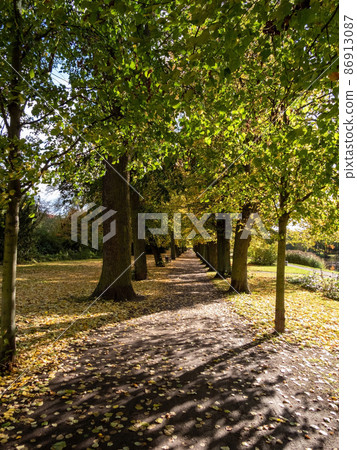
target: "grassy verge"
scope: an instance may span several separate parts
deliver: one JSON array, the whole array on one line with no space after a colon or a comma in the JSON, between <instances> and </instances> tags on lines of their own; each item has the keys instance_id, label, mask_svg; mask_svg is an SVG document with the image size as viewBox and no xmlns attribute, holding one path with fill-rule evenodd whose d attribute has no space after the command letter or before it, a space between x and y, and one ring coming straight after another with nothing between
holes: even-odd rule
<instances>
[{"instance_id":1,"label":"grassy verge","mask_svg":"<svg viewBox=\"0 0 357 450\"><path fill-rule=\"evenodd\" d=\"M293 265L297 267L287 266L286 265L285 270L286 274L309 274L314 273L311 271L316 271L319 275L322 269L318 269L297 264ZM266 266L252 265L248 265L248 272L259 272L276 273L276 266ZM335 274L339 272L323 269L323 272L335 273Z\"/></svg>"},{"instance_id":2,"label":"grassy verge","mask_svg":"<svg viewBox=\"0 0 357 450\"><path fill-rule=\"evenodd\" d=\"M309 268L311 273L311 270L315 271L320 274L321 270L322 269L310 267L299 264L291 263L288 264L293 264L294 266L298 266L300 268ZM325 268L321 271L326 272L338 274L338 272L334 270L330 270ZM293 267L291 267L289 268L293 269ZM286 266L288 267L290 266Z\"/></svg>"},{"instance_id":3,"label":"grassy verge","mask_svg":"<svg viewBox=\"0 0 357 450\"><path fill-rule=\"evenodd\" d=\"M301 347L320 347L332 352L338 349L338 302L328 299L318 292L310 292L298 286L286 283L286 333L276 338L292 344L297 344ZM273 330L274 326L275 298L275 279L255 272L250 278L251 295L243 294L232 295L227 299L234 311L251 324L256 333L257 338ZM227 291L227 282L215 278L214 282L219 289Z\"/></svg>"},{"instance_id":4,"label":"grassy verge","mask_svg":"<svg viewBox=\"0 0 357 450\"><path fill-rule=\"evenodd\" d=\"M263 273L263 272L276 274L276 266L267 266L249 265L248 268L248 272L251 273L259 272ZM311 271L306 269L302 266L298 268L286 266L286 273L289 274L307 274L311 273Z\"/></svg>"},{"instance_id":5,"label":"grassy verge","mask_svg":"<svg viewBox=\"0 0 357 450\"><path fill-rule=\"evenodd\" d=\"M160 271L155 267L153 257L148 255L149 276L148 280L133 283L137 294L144 295L146 300L120 303L98 299L93 305L89 297L95 288L100 275L102 262L98 260L88 260L45 262L34 264L19 265L17 283L17 363L12 373L0 377L0 393L11 385L11 393L15 388L25 394L33 390L34 384L45 385L47 381L58 368L63 360L68 354L69 347L74 344L80 344L87 340L90 332L95 329L112 326L122 321L155 311L166 306L156 300L160 298L160 283L152 282L162 277L162 270L170 269L170 265ZM10 393L6 393L2 398L4 402Z\"/></svg>"}]
</instances>

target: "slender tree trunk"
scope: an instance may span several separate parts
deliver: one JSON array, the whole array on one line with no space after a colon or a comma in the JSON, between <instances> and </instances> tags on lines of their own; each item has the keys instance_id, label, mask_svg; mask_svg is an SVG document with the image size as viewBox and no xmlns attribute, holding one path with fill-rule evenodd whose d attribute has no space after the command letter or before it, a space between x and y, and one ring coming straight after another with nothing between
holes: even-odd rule
<instances>
[{"instance_id":1,"label":"slender tree trunk","mask_svg":"<svg viewBox=\"0 0 357 450\"><path fill-rule=\"evenodd\" d=\"M202 259L204 264L208 267L209 267L208 262L208 243L203 243L202 246Z\"/></svg>"},{"instance_id":2,"label":"slender tree trunk","mask_svg":"<svg viewBox=\"0 0 357 450\"><path fill-rule=\"evenodd\" d=\"M147 262L145 249L146 245L145 239L138 239L138 214L140 211L140 197L134 190L130 189L131 207L132 238L133 242L134 250L134 278L138 281L147 279Z\"/></svg>"},{"instance_id":3,"label":"slender tree trunk","mask_svg":"<svg viewBox=\"0 0 357 450\"><path fill-rule=\"evenodd\" d=\"M221 277L225 277L229 275L231 271L230 258L230 240L225 238L225 219L217 219L216 223L217 239L217 273L216 277L220 278Z\"/></svg>"},{"instance_id":4,"label":"slender tree trunk","mask_svg":"<svg viewBox=\"0 0 357 450\"><path fill-rule=\"evenodd\" d=\"M279 232L277 264L276 287L276 296L275 319L275 330L280 333L283 333L285 330L285 305L284 307L285 299L285 266L286 244L286 238L287 226L289 218L289 214L285 213L279 218Z\"/></svg>"},{"instance_id":5,"label":"slender tree trunk","mask_svg":"<svg viewBox=\"0 0 357 450\"><path fill-rule=\"evenodd\" d=\"M206 259L207 261L207 265L210 269L211 264L212 266L211 259L211 248L210 243L209 241L206 245L206 249L207 255Z\"/></svg>"},{"instance_id":6,"label":"slender tree trunk","mask_svg":"<svg viewBox=\"0 0 357 450\"><path fill-rule=\"evenodd\" d=\"M175 245L175 251L176 257L179 257L181 255L181 251L178 245L176 243Z\"/></svg>"},{"instance_id":7,"label":"slender tree trunk","mask_svg":"<svg viewBox=\"0 0 357 450\"><path fill-rule=\"evenodd\" d=\"M1 316L1 338L0 357L1 365L8 370L15 361L16 347L16 324L15 320L16 308L16 283L17 261L17 247L19 227L19 211L20 199L18 194L14 194L9 202L5 220L5 232L4 247L3 270L2 297ZM9 188L15 188L14 184L17 185L16 191L18 192L20 183L9 182Z\"/></svg>"},{"instance_id":8,"label":"slender tree trunk","mask_svg":"<svg viewBox=\"0 0 357 450\"><path fill-rule=\"evenodd\" d=\"M114 236L103 244L103 263L101 276L98 284L93 294L95 296L116 301L132 300L136 297L131 280L131 241L130 218L130 201L129 186L115 171L119 172L128 183L129 181L129 173L127 169L128 157L126 154L120 157L119 162L111 166L107 163L106 172L103 178L103 206L116 211L116 213L111 219L104 222L103 227L103 236L110 232L110 224L112 220L116 220L116 232Z\"/></svg>"},{"instance_id":9,"label":"slender tree trunk","mask_svg":"<svg viewBox=\"0 0 357 450\"><path fill-rule=\"evenodd\" d=\"M170 233L170 251L171 259L174 260L176 259L175 244L174 236L174 232L172 230Z\"/></svg>"},{"instance_id":10,"label":"slender tree trunk","mask_svg":"<svg viewBox=\"0 0 357 450\"><path fill-rule=\"evenodd\" d=\"M207 247L208 245L208 259L207 259L210 265L211 271L213 267L213 269L216 270L217 264L217 245L215 242L211 241L212 242L208 242Z\"/></svg>"},{"instance_id":11,"label":"slender tree trunk","mask_svg":"<svg viewBox=\"0 0 357 450\"><path fill-rule=\"evenodd\" d=\"M8 106L9 118L8 138L10 146L10 150L8 159L10 167L14 169L15 177L9 181L8 186L9 201L7 208L5 220L4 241L3 274L2 292L1 315L0 356L1 365L3 369L10 369L15 360L16 348L16 325L15 321L16 307L16 284L17 262L17 249L19 226L19 211L21 196L21 183L18 173L18 166L21 159L21 153L19 147L19 142L21 134L21 116L22 112L20 96L21 92L20 83L20 75L22 71L21 42L22 27L21 12L22 4L20 0L14 0L13 3L14 18L13 22L14 30L14 39L11 46L11 63L13 67L11 85L11 101Z\"/></svg>"},{"instance_id":12,"label":"slender tree trunk","mask_svg":"<svg viewBox=\"0 0 357 450\"><path fill-rule=\"evenodd\" d=\"M230 239L225 239L224 254L224 273L228 276L232 275L231 274L232 269L231 265L230 244Z\"/></svg>"},{"instance_id":13,"label":"slender tree trunk","mask_svg":"<svg viewBox=\"0 0 357 450\"><path fill-rule=\"evenodd\" d=\"M158 267L164 267L165 265L161 254L155 238L151 233L149 236L149 242L152 252L154 256L155 261L155 265Z\"/></svg>"},{"instance_id":14,"label":"slender tree trunk","mask_svg":"<svg viewBox=\"0 0 357 450\"><path fill-rule=\"evenodd\" d=\"M231 290L240 293L245 293L250 294L250 291L248 281L247 267L248 251L251 239L251 235L244 239L241 238L245 226L249 218L251 211L250 205L244 205L242 213L242 219L238 223L237 221L233 254L233 260L231 282Z\"/></svg>"}]
</instances>

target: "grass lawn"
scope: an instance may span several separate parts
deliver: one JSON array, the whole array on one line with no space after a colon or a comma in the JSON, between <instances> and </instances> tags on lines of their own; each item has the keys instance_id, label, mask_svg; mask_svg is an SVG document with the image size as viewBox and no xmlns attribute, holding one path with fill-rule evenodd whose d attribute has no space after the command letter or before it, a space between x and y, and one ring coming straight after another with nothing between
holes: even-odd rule
<instances>
[{"instance_id":1,"label":"grass lawn","mask_svg":"<svg viewBox=\"0 0 357 450\"><path fill-rule=\"evenodd\" d=\"M314 268L297 264L294 264L294 266L299 266L297 267L286 266L285 269L286 274L313 274L312 270L318 273L319 274L321 270L322 269ZM271 273L276 273L276 266L264 266L252 265L248 265L248 272L259 272L264 273L262 272ZM323 272L338 273L338 272L325 269L323 269Z\"/></svg>"},{"instance_id":2,"label":"grass lawn","mask_svg":"<svg viewBox=\"0 0 357 450\"><path fill-rule=\"evenodd\" d=\"M101 272L102 261L93 259L87 260L44 262L18 266L17 287L17 309L16 314L17 336L17 363L12 374L0 378L0 390L18 375L24 371L28 371L28 375L22 377L16 385L20 386L26 383L30 376L36 381L34 373L40 374L45 371L51 376L51 371L56 371L63 357L67 355L69 346L86 340L90 331L104 326L109 327L121 321L153 312L160 306L163 310L166 306L158 303L160 295L158 287L152 280L158 280L163 276L161 268L155 268L153 256L148 254L148 262L149 274L148 280L138 282L132 281L137 293L145 296L145 301L118 303L99 299L91 305L92 301L89 297L96 286ZM24 388L31 389L31 383ZM2 273L2 267L0 267L0 281Z\"/></svg>"},{"instance_id":3,"label":"grass lawn","mask_svg":"<svg viewBox=\"0 0 357 450\"><path fill-rule=\"evenodd\" d=\"M264 266L252 265L248 265L248 272L251 273L270 273L275 274L276 272L276 266ZM286 274L308 274L313 273L309 270L306 270L303 265L301 268L298 268L286 266L285 268Z\"/></svg>"},{"instance_id":4,"label":"grass lawn","mask_svg":"<svg viewBox=\"0 0 357 450\"><path fill-rule=\"evenodd\" d=\"M308 268L318 272L319 274L321 270L322 269L310 267L299 264L291 263L292 264L301 268ZM338 272L334 270L330 270L325 268L324 267L323 272L328 272L338 274Z\"/></svg>"},{"instance_id":5,"label":"grass lawn","mask_svg":"<svg viewBox=\"0 0 357 450\"><path fill-rule=\"evenodd\" d=\"M334 351L338 349L338 323L339 302L325 297L320 292L311 292L299 286L287 282L285 303L286 315L286 333L276 338L282 339L291 344L297 344L302 347L315 347L324 348L329 351ZM274 329L275 297L275 274L270 272L264 273L250 270L249 280L251 295L243 294L233 294L229 296L228 301L236 313L249 322L256 331L258 338ZM227 290L227 282L220 279L214 279L216 286L223 290ZM213 278L215 273L211 272Z\"/></svg>"}]
</instances>

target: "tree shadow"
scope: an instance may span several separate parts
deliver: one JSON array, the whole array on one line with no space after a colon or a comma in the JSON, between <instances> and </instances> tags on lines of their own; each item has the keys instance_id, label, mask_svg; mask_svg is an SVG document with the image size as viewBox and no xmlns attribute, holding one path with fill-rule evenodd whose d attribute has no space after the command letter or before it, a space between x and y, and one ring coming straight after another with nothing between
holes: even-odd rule
<instances>
[{"instance_id":1,"label":"tree shadow","mask_svg":"<svg viewBox=\"0 0 357 450\"><path fill-rule=\"evenodd\" d=\"M68 448L86 449L90 447L107 448L107 442L111 442L114 449L143 447L150 448L202 448L215 450L225 446L231 449L250 448L284 448L289 445L293 448L306 448L306 439L303 434L308 434L314 448L324 448L324 439L309 423L309 416L297 415L297 407L279 406L282 398L277 395L277 387L285 385L286 379L285 375L271 373L271 362L261 344L270 340L270 336L236 346L228 345L225 352L220 330L211 330L203 337L199 331L172 332L172 321L163 321L159 331L149 327L149 334L132 330L120 333L104 332L84 351L78 346L74 355L72 363L51 381L50 386L52 393L30 416L39 426L34 427L20 421L15 427L14 434L20 426L23 437L16 442L20 445L40 445L44 448L50 448L56 442L65 441ZM308 402L301 411L307 410Z\"/></svg>"}]
</instances>

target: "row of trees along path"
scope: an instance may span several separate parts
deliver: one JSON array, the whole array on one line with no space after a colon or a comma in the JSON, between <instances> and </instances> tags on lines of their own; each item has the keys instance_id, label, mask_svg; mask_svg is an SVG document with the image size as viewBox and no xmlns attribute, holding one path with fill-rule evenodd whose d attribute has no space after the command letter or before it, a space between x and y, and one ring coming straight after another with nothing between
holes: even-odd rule
<instances>
[{"instance_id":1,"label":"row of trees along path","mask_svg":"<svg viewBox=\"0 0 357 450\"><path fill-rule=\"evenodd\" d=\"M3 3L0 31L0 173L0 206L4 230L0 348L0 367L3 372L12 368L16 358L16 284L19 220L24 200L32 201L42 182L53 184L83 205L93 203L122 213L112 217L117 223L116 235L103 248L103 271L94 294L118 301L134 299L135 294L127 268L130 262L130 219L133 212L129 202L136 204L137 210L176 212L184 207L196 213L206 213L208 204L218 212L235 211L242 214L235 238L237 243L250 213L259 212L267 228L278 229L278 247L275 328L281 334L285 329L284 282L286 234L289 223L303 221L317 230L315 237L324 241L337 231L338 176L337 127L338 101L338 3L334 0L319 1L214 2L186 1L143 2L134 0L95 2L76 0L38 1L14 0ZM239 293L249 291L244 271L249 240L235 246L232 270L232 284ZM130 197L129 186L128 181L145 200L142 205ZM145 278L145 265L135 270L137 278ZM350 73L352 61L346 61L346 70ZM136 252L146 243L138 241ZM353 24L345 23L346 32Z\"/></svg>"}]
</instances>

